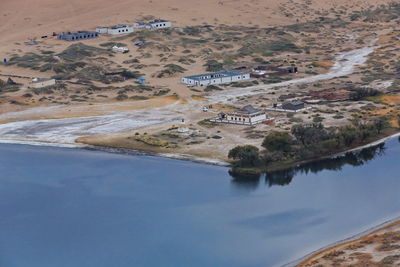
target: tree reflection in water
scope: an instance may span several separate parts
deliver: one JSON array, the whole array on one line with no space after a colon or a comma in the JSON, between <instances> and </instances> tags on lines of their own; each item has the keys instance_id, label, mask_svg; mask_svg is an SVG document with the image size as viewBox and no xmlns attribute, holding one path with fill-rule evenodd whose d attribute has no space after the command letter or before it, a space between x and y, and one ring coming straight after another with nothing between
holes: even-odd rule
<instances>
[{"instance_id":1,"label":"tree reflection in water","mask_svg":"<svg viewBox=\"0 0 400 267\"><path fill-rule=\"evenodd\" d=\"M269 172L264 174L244 175L238 174L230 170L229 173L233 179L232 182L236 185L250 189L254 189L257 188L262 177L265 178L265 182L270 186L277 185L284 186L289 185L294 177L299 174L317 173L325 170L340 171L345 165L355 166L359 166L363 165L377 157L383 155L386 148L384 142L375 146L368 147L358 151L349 152L335 157L315 161L299 165L295 167L284 170Z\"/></svg>"}]
</instances>

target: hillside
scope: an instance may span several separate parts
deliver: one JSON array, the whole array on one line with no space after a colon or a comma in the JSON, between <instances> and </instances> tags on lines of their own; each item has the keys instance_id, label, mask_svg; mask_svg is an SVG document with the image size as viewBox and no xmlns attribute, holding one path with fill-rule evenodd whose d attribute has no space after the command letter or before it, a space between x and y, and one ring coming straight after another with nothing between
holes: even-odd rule
<instances>
[{"instance_id":1,"label":"hillside","mask_svg":"<svg viewBox=\"0 0 400 267\"><path fill-rule=\"evenodd\" d=\"M160 1L146 0L116 0L111 2L104 0L68 0L2 0L0 4L0 41L3 47L8 43L21 41L55 32L83 29L90 29L100 25L108 25L135 21L147 16L153 16L173 20L178 25L198 25L203 23L212 24L247 25L273 25L290 23L308 20L315 13L310 11L316 10L320 12L329 11L330 8L343 6L343 11L349 12L354 9L366 8L389 2L388 0L367 0L361 1L333 0L291 0L287 1L269 0L252 0L248 1L230 0L214 0L192 1L168 0Z\"/></svg>"}]
</instances>

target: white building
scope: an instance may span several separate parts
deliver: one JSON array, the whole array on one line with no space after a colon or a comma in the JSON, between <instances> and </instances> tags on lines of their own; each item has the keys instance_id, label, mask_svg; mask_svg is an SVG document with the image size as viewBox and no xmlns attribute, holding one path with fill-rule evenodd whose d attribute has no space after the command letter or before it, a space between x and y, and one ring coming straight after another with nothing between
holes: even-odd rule
<instances>
[{"instance_id":1,"label":"white building","mask_svg":"<svg viewBox=\"0 0 400 267\"><path fill-rule=\"evenodd\" d=\"M31 88L36 88L34 89L42 88L55 85L56 84L56 80L54 79L48 79L34 78L33 80L32 78L32 83L28 86Z\"/></svg>"},{"instance_id":2,"label":"white building","mask_svg":"<svg viewBox=\"0 0 400 267\"><path fill-rule=\"evenodd\" d=\"M245 80L249 80L250 78L250 74L248 73L237 71L221 71L219 72L202 74L198 75L187 76L182 78L181 81L183 84L195 86L206 86L216 84L218 84L234 82Z\"/></svg>"},{"instance_id":3,"label":"white building","mask_svg":"<svg viewBox=\"0 0 400 267\"><path fill-rule=\"evenodd\" d=\"M129 49L125 47L123 47L113 46L112 49L114 52L124 53L128 53L129 51Z\"/></svg>"},{"instance_id":4,"label":"white building","mask_svg":"<svg viewBox=\"0 0 400 267\"><path fill-rule=\"evenodd\" d=\"M168 28L172 27L172 25L171 21L163 20L155 20L150 22L149 22L146 27L146 28L151 29L159 29Z\"/></svg>"},{"instance_id":5,"label":"white building","mask_svg":"<svg viewBox=\"0 0 400 267\"><path fill-rule=\"evenodd\" d=\"M124 25L118 25L110 28L104 27L100 27L96 28L96 32L103 34L110 34L115 35L131 33L134 31L134 26Z\"/></svg>"},{"instance_id":6,"label":"white building","mask_svg":"<svg viewBox=\"0 0 400 267\"><path fill-rule=\"evenodd\" d=\"M107 34L108 32L108 28L106 27L97 27L96 30L97 33L103 34Z\"/></svg>"},{"instance_id":7,"label":"white building","mask_svg":"<svg viewBox=\"0 0 400 267\"><path fill-rule=\"evenodd\" d=\"M133 24L133 28L138 29L142 29L146 27L146 24L142 22L138 22Z\"/></svg>"},{"instance_id":8,"label":"white building","mask_svg":"<svg viewBox=\"0 0 400 267\"><path fill-rule=\"evenodd\" d=\"M250 105L249 105L230 113L220 113L217 118L213 119L210 119L211 122L215 122L235 124L244 125L253 125L258 124L264 122L268 120L274 120L271 118L267 118L265 111L257 109Z\"/></svg>"}]
</instances>

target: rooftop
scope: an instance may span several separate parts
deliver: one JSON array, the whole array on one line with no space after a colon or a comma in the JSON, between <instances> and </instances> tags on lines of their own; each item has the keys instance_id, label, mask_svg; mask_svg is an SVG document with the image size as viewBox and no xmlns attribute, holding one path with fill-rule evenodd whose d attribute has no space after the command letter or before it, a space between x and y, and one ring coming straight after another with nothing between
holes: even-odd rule
<instances>
[{"instance_id":1,"label":"rooftop","mask_svg":"<svg viewBox=\"0 0 400 267\"><path fill-rule=\"evenodd\" d=\"M96 32L86 31L76 31L78 32L73 32L63 33L59 35L73 35L88 34L96 34L94 33L98 34Z\"/></svg>"},{"instance_id":2,"label":"rooftop","mask_svg":"<svg viewBox=\"0 0 400 267\"><path fill-rule=\"evenodd\" d=\"M255 108L251 105L248 105L244 107L235 111L235 113L240 114L252 114L262 112L261 110Z\"/></svg>"},{"instance_id":3,"label":"rooftop","mask_svg":"<svg viewBox=\"0 0 400 267\"><path fill-rule=\"evenodd\" d=\"M300 101L287 101L283 103L285 104L300 105L304 104L304 102Z\"/></svg>"},{"instance_id":4,"label":"rooftop","mask_svg":"<svg viewBox=\"0 0 400 267\"><path fill-rule=\"evenodd\" d=\"M151 23L156 23L169 22L168 20L158 19L148 22Z\"/></svg>"},{"instance_id":5,"label":"rooftop","mask_svg":"<svg viewBox=\"0 0 400 267\"><path fill-rule=\"evenodd\" d=\"M195 75L187 76L185 78L197 80L200 80L201 78L208 77L226 77L240 75L247 74L247 73L239 71L235 71L234 70L230 71L224 71L209 73Z\"/></svg>"},{"instance_id":6,"label":"rooftop","mask_svg":"<svg viewBox=\"0 0 400 267\"><path fill-rule=\"evenodd\" d=\"M117 25L110 28L113 29L118 29L131 27L127 25Z\"/></svg>"}]
</instances>

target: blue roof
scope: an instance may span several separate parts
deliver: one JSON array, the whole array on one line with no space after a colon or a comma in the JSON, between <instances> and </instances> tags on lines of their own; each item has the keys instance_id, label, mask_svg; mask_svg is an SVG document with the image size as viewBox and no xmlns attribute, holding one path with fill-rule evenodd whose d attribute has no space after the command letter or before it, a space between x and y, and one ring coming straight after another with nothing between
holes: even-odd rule
<instances>
[{"instance_id":1,"label":"blue roof","mask_svg":"<svg viewBox=\"0 0 400 267\"><path fill-rule=\"evenodd\" d=\"M196 75L186 76L185 78L196 80L207 79L217 78L222 77L228 77L232 76L241 75L247 74L247 73L239 71L229 70L231 71L224 71L209 73L202 74Z\"/></svg>"}]
</instances>

